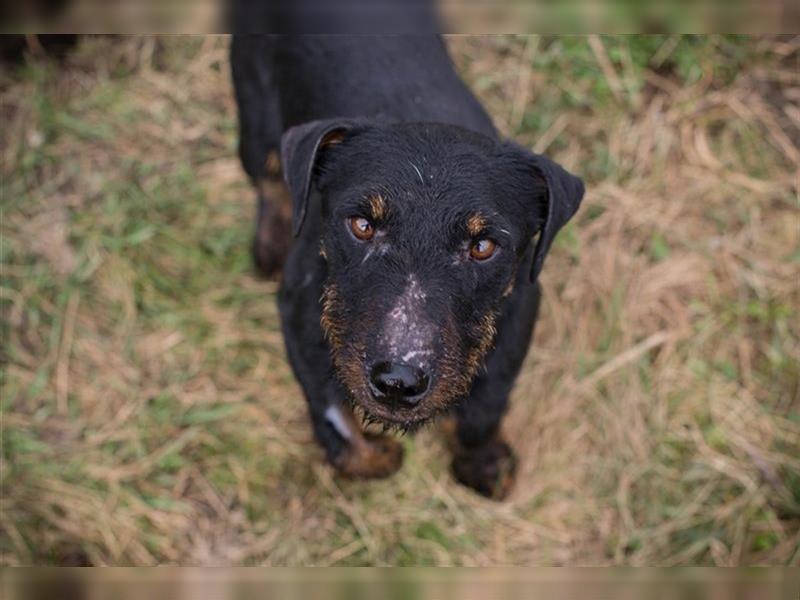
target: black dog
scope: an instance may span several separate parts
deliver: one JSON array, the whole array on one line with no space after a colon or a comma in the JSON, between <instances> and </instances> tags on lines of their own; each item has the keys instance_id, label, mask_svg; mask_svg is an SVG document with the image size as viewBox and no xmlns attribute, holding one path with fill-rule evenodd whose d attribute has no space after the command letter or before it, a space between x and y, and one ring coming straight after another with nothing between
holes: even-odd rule
<instances>
[{"instance_id":1,"label":"black dog","mask_svg":"<svg viewBox=\"0 0 800 600\"><path fill-rule=\"evenodd\" d=\"M382 477L393 473L402 464L401 446L389 436L365 433L350 411L354 406L363 419L407 431L445 412L456 416L453 469L456 479L484 495L502 499L513 481L516 462L512 450L500 436L499 427L512 386L529 347L540 296L536 279L555 234L577 211L584 189L581 181L548 159L499 138L485 111L455 73L441 38L434 36L365 37L361 36L234 36L231 57L241 126L240 155L247 172L259 190L259 216L253 251L257 265L268 275L283 267L280 308L288 356L308 400L315 434L335 468L353 477Z\"/></svg>"}]
</instances>

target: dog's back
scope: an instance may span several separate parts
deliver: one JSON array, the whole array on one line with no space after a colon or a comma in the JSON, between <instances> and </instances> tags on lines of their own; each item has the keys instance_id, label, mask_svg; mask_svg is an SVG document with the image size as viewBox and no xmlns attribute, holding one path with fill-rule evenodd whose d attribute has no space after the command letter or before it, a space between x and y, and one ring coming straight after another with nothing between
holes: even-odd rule
<instances>
[{"instance_id":1,"label":"dog's back","mask_svg":"<svg viewBox=\"0 0 800 600\"><path fill-rule=\"evenodd\" d=\"M234 76L238 90L258 79L269 93L253 94L252 101L260 104L252 110L270 112L270 121L280 120L280 133L292 126L314 120L337 117L381 117L391 121L444 123L461 126L492 137L496 134L490 119L482 107L456 74L441 37L433 35L394 36L337 36L333 35L291 36L235 36L233 44Z\"/></svg>"},{"instance_id":2,"label":"dog's back","mask_svg":"<svg viewBox=\"0 0 800 600\"><path fill-rule=\"evenodd\" d=\"M292 38L277 43L274 65L276 79L282 98L281 110L285 128L314 118L382 116L391 120L436 122L458 125L492 136L494 131L488 116L456 74L441 39L437 36L324 36Z\"/></svg>"}]
</instances>

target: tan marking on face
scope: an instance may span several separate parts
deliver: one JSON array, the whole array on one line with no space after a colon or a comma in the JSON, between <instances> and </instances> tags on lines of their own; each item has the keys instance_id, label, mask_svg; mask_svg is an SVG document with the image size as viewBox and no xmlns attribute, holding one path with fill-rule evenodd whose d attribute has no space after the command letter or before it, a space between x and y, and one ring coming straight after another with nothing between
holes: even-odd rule
<instances>
[{"instance_id":1,"label":"tan marking on face","mask_svg":"<svg viewBox=\"0 0 800 600\"><path fill-rule=\"evenodd\" d=\"M471 215L467 221L467 229L471 236L477 236L481 234L484 230L486 226L486 221L482 215L478 213Z\"/></svg>"},{"instance_id":2,"label":"tan marking on face","mask_svg":"<svg viewBox=\"0 0 800 600\"><path fill-rule=\"evenodd\" d=\"M326 337L333 351L335 357L341 345L342 326L340 321L337 317L339 306L338 291L335 285L331 284L324 287L322 299L322 313L320 322Z\"/></svg>"},{"instance_id":3,"label":"tan marking on face","mask_svg":"<svg viewBox=\"0 0 800 600\"><path fill-rule=\"evenodd\" d=\"M326 284L324 288L321 300L322 306L322 313L320 322L331 351L331 357L339 379L353 397L366 397L370 394L360 365L364 354L364 347L362 343L343 344L344 324L343 312L337 288L334 284Z\"/></svg>"},{"instance_id":4,"label":"tan marking on face","mask_svg":"<svg viewBox=\"0 0 800 600\"><path fill-rule=\"evenodd\" d=\"M467 395L470 390L481 363L491 347L496 333L495 324L495 315L491 313L485 316L478 327L479 343L464 357L455 351L457 335L455 323L447 322L443 328L444 354L438 368L439 376L436 383L430 393L427 402L441 410L447 409L456 401Z\"/></svg>"},{"instance_id":5,"label":"tan marking on face","mask_svg":"<svg viewBox=\"0 0 800 600\"><path fill-rule=\"evenodd\" d=\"M495 314L491 313L484 316L479 326L478 331L480 336L478 345L467 355L465 372L469 374L470 383L476 374L481 362L491 347L496 334L495 321Z\"/></svg>"},{"instance_id":6,"label":"tan marking on face","mask_svg":"<svg viewBox=\"0 0 800 600\"><path fill-rule=\"evenodd\" d=\"M321 257L327 261L327 253L324 242L321 241L320 245L319 254Z\"/></svg>"},{"instance_id":7,"label":"tan marking on face","mask_svg":"<svg viewBox=\"0 0 800 600\"><path fill-rule=\"evenodd\" d=\"M386 218L387 205L385 200L382 195L378 194L369 197L368 201L370 206L370 211L373 221L381 221Z\"/></svg>"},{"instance_id":8,"label":"tan marking on face","mask_svg":"<svg viewBox=\"0 0 800 600\"><path fill-rule=\"evenodd\" d=\"M264 166L266 172L268 176L273 177L280 177L281 171L281 164L280 157L278 151L274 150L268 153Z\"/></svg>"}]
</instances>

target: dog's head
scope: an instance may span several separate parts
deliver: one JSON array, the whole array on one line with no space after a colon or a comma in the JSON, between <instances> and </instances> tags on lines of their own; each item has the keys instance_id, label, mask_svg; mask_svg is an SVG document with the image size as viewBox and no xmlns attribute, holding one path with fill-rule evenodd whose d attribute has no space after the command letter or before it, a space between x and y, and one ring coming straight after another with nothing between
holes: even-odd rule
<instances>
[{"instance_id":1,"label":"dog's head","mask_svg":"<svg viewBox=\"0 0 800 600\"><path fill-rule=\"evenodd\" d=\"M436 124L389 124L364 121L332 120L307 123L288 130L282 139L282 165L294 201L293 228L298 235L308 210L321 210L324 224L320 250L328 263L328 276L323 296L322 324L331 346L335 367L353 402L375 420L407 429L450 407L465 396L495 334L495 322L503 297L512 290L521 261L538 231L539 237L534 246L531 279L536 278L556 233L576 211L583 194L582 182L548 159L513 145L453 126Z\"/></svg>"}]
</instances>

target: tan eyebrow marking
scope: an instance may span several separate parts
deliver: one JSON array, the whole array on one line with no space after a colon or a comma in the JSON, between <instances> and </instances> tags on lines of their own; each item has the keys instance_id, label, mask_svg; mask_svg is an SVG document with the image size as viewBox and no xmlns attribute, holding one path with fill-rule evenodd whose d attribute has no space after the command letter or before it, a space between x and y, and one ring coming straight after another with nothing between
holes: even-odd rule
<instances>
[{"instance_id":1,"label":"tan eyebrow marking","mask_svg":"<svg viewBox=\"0 0 800 600\"><path fill-rule=\"evenodd\" d=\"M385 200L381 194L376 194L369 197L368 199L371 215L374 221L380 221L385 219L387 211L387 205Z\"/></svg>"},{"instance_id":2,"label":"tan eyebrow marking","mask_svg":"<svg viewBox=\"0 0 800 600\"><path fill-rule=\"evenodd\" d=\"M477 213L471 215L467 221L467 229L469 233L473 236L477 236L482 233L485 228L487 224L485 218L481 215Z\"/></svg>"}]
</instances>

